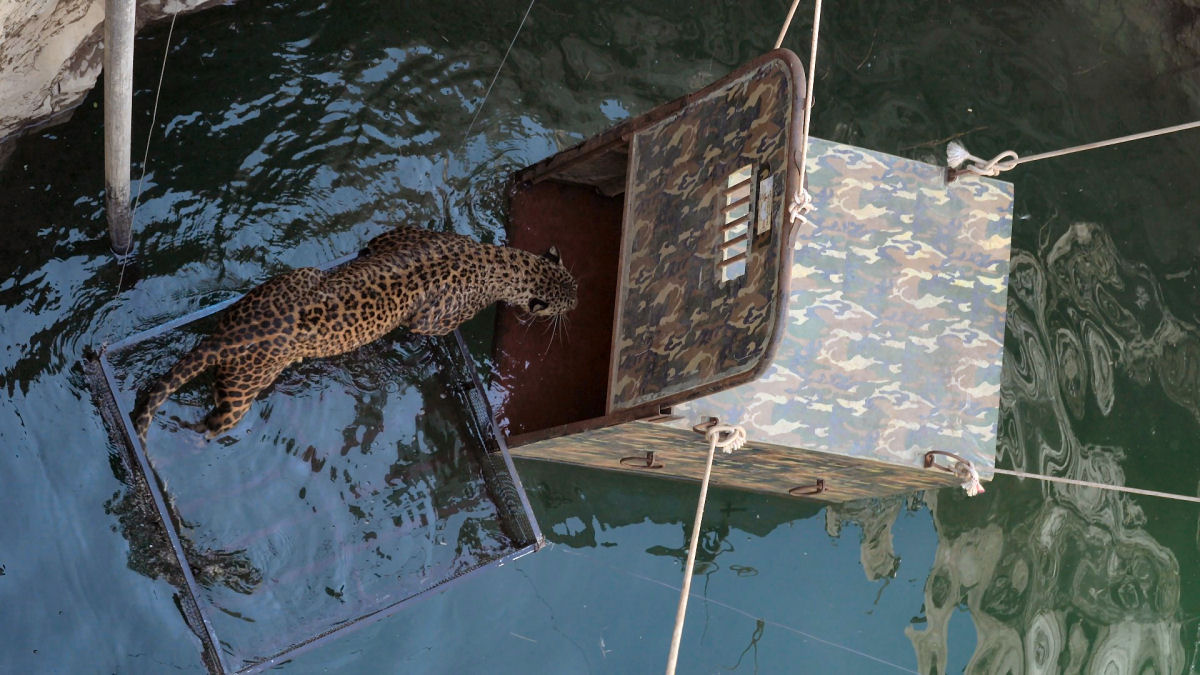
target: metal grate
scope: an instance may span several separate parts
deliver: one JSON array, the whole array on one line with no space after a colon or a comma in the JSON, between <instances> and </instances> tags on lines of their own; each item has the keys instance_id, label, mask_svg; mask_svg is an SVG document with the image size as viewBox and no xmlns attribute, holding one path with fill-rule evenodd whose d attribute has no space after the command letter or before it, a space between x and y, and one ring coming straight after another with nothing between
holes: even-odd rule
<instances>
[{"instance_id":1,"label":"metal grate","mask_svg":"<svg viewBox=\"0 0 1200 675\"><path fill-rule=\"evenodd\" d=\"M135 476L132 487L156 515L179 568L178 601L202 644L205 662L212 673L258 672L359 627L396 613L413 599L463 577L534 552L545 544L461 337L402 339L365 348L370 351L292 368L228 438L206 444L174 418L199 419L208 403L208 386L186 387L160 410L145 447L138 442L129 417L136 392L194 343L216 313L237 299L230 299L114 344L90 358L87 365L102 413ZM257 572L257 585L237 584L214 575L196 556L206 549L205 560L235 560ZM311 396L288 395L317 389Z\"/></svg>"},{"instance_id":2,"label":"metal grate","mask_svg":"<svg viewBox=\"0 0 1200 675\"><path fill-rule=\"evenodd\" d=\"M719 265L722 281L730 281L744 275L746 270L746 263L751 243L752 204L754 191L754 173L752 165L744 165L727 178L724 196L725 205L722 209L723 222L722 227L723 238Z\"/></svg>"}]
</instances>

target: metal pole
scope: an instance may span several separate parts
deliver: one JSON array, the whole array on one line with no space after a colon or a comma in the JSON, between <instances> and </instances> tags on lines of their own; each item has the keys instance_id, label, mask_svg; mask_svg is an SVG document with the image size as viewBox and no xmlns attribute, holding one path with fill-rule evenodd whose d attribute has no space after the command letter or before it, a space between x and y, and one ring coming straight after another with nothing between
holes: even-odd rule
<instances>
[{"instance_id":1,"label":"metal pole","mask_svg":"<svg viewBox=\"0 0 1200 675\"><path fill-rule=\"evenodd\" d=\"M104 119L106 210L109 233L113 250L121 256L132 251L130 200L130 181L133 59L136 9L136 0L105 0L104 43Z\"/></svg>"}]
</instances>

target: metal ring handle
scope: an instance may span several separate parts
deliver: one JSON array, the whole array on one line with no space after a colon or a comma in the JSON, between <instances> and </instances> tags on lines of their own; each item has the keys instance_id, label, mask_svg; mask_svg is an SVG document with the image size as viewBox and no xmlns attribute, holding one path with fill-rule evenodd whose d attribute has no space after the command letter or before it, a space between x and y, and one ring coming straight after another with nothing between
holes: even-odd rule
<instances>
[{"instance_id":1,"label":"metal ring handle","mask_svg":"<svg viewBox=\"0 0 1200 675\"><path fill-rule=\"evenodd\" d=\"M664 463L656 461L654 451L649 451L643 456L629 456L623 457L618 461L621 465L634 468L645 469L660 469L664 467Z\"/></svg>"},{"instance_id":2,"label":"metal ring handle","mask_svg":"<svg viewBox=\"0 0 1200 675\"><path fill-rule=\"evenodd\" d=\"M719 418L708 416L701 422L693 426L692 429L695 432L706 436L708 430L719 423Z\"/></svg>"},{"instance_id":3,"label":"metal ring handle","mask_svg":"<svg viewBox=\"0 0 1200 675\"><path fill-rule=\"evenodd\" d=\"M970 464L965 459L953 453L933 450L935 451L927 451L924 455L924 459L923 464L924 468L931 468L938 469L945 472L954 474L957 472L952 468L936 463L936 456L941 455L952 459L961 464Z\"/></svg>"},{"instance_id":4,"label":"metal ring handle","mask_svg":"<svg viewBox=\"0 0 1200 675\"><path fill-rule=\"evenodd\" d=\"M826 492L827 488L825 480L818 478L813 484L794 487L788 490L788 495L801 497L806 496L812 496Z\"/></svg>"}]
</instances>

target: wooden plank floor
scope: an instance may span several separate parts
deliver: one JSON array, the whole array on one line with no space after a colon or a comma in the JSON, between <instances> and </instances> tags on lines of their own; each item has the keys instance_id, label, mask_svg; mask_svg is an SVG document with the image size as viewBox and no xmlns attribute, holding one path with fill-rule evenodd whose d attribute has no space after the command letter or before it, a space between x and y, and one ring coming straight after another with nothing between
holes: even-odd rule
<instances>
[{"instance_id":1,"label":"wooden plank floor","mask_svg":"<svg viewBox=\"0 0 1200 675\"><path fill-rule=\"evenodd\" d=\"M819 479L824 481L826 491L806 498L835 503L953 485L958 482L952 475L915 466L910 468L869 460L753 442L732 454L716 453L711 483L717 486L786 496L792 488L813 485ZM648 422L634 422L551 439L510 449L514 457L557 462L608 470L636 472L680 480L702 480L708 442L699 433ZM652 469L621 463L622 457L644 457L647 451L653 451L662 468Z\"/></svg>"}]
</instances>

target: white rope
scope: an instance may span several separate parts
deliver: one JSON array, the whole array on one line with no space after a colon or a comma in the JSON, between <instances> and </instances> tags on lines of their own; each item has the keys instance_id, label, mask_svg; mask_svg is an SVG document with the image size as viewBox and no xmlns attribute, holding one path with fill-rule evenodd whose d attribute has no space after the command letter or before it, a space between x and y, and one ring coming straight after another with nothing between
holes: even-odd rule
<instances>
[{"instance_id":1,"label":"white rope","mask_svg":"<svg viewBox=\"0 0 1200 675\"><path fill-rule=\"evenodd\" d=\"M1051 482L1067 484L1078 486L1095 488L1187 502L1200 503L1200 497L1114 485L1062 477L1028 473L1021 471L996 468L993 472L1020 478L1028 478Z\"/></svg>"},{"instance_id":2,"label":"white rope","mask_svg":"<svg viewBox=\"0 0 1200 675\"><path fill-rule=\"evenodd\" d=\"M1044 159L1057 157L1098 148L1130 142L1200 127L1200 120L1192 122L1176 125L1102 141L1095 142L1042 153L1022 158L1015 151L1006 150L990 160L985 160L970 154L962 144L954 140L947 145L947 160L950 167L961 173L967 173L982 176L996 176L1001 172L1010 170L1018 165Z\"/></svg>"},{"instance_id":3,"label":"white rope","mask_svg":"<svg viewBox=\"0 0 1200 675\"><path fill-rule=\"evenodd\" d=\"M794 222L803 222L807 213L812 209L812 198L806 186L806 170L809 140L809 134L815 77L815 68L819 39L819 31L822 7L822 0L815 0L813 25L810 52L800 144L799 156L797 163L799 182L798 189L788 207L789 218ZM794 0L775 44L776 50L781 46L800 0Z\"/></svg>"},{"instance_id":4,"label":"white rope","mask_svg":"<svg viewBox=\"0 0 1200 675\"><path fill-rule=\"evenodd\" d=\"M799 4L799 0L793 0L777 39L774 45L774 49L779 49L782 45L784 39L789 29L795 13Z\"/></svg>"},{"instance_id":5,"label":"white rope","mask_svg":"<svg viewBox=\"0 0 1200 675\"><path fill-rule=\"evenodd\" d=\"M486 103L502 69L520 33L528 18L536 0L531 1L511 41L499 64L495 73L485 92L483 99L477 108L464 137L464 146L469 141L471 132L483 108Z\"/></svg>"},{"instance_id":6,"label":"white rope","mask_svg":"<svg viewBox=\"0 0 1200 675\"><path fill-rule=\"evenodd\" d=\"M942 451L930 451L925 454L925 468L931 468L946 472L952 473L963 482L961 486L969 497L973 497L985 492L980 480L979 474L971 462L953 453ZM954 464L950 467L937 464L934 460L935 455L945 456L953 460Z\"/></svg>"},{"instance_id":7,"label":"white rope","mask_svg":"<svg viewBox=\"0 0 1200 675\"><path fill-rule=\"evenodd\" d=\"M805 180L807 161L809 134L815 77L815 66L817 55L822 4L822 0L815 0L809 67L808 75L806 83L805 112L802 124L799 170L801 179L800 188L806 192Z\"/></svg>"},{"instance_id":8,"label":"white rope","mask_svg":"<svg viewBox=\"0 0 1200 675\"><path fill-rule=\"evenodd\" d=\"M133 226L136 222L136 214L140 201L147 169L148 158L151 142L155 127L160 96L176 18L178 14L174 12L171 16L171 22L167 38L152 110L152 117L147 135L143 158L141 174L139 178L137 191L130 214L130 226L131 232L135 231ZM119 294L122 286L126 267L130 256L125 254L121 259L121 268L116 293Z\"/></svg>"},{"instance_id":9,"label":"white rope","mask_svg":"<svg viewBox=\"0 0 1200 675\"><path fill-rule=\"evenodd\" d=\"M1093 488L1195 503L1200 503L1200 497L1109 484L1057 476L1030 473L1018 470L994 468L994 473L1016 477ZM970 461L952 453L940 451L931 451L926 454L926 466L954 474L965 481L962 486L970 497L983 492L978 473ZM932 462L932 455L943 455L955 461L951 468Z\"/></svg>"},{"instance_id":10,"label":"white rope","mask_svg":"<svg viewBox=\"0 0 1200 675\"><path fill-rule=\"evenodd\" d=\"M980 476L971 462L959 460L954 466L953 470L956 476L964 481L961 486L969 497L973 497L985 492L980 480Z\"/></svg>"},{"instance_id":11,"label":"white rope","mask_svg":"<svg viewBox=\"0 0 1200 675\"><path fill-rule=\"evenodd\" d=\"M695 559L715 451L718 446L727 454L739 448L746 442L746 434L743 427L717 424L706 430L706 437L709 441L709 446L704 473L685 566L683 580L666 671L667 675L671 675L675 673Z\"/></svg>"}]
</instances>

